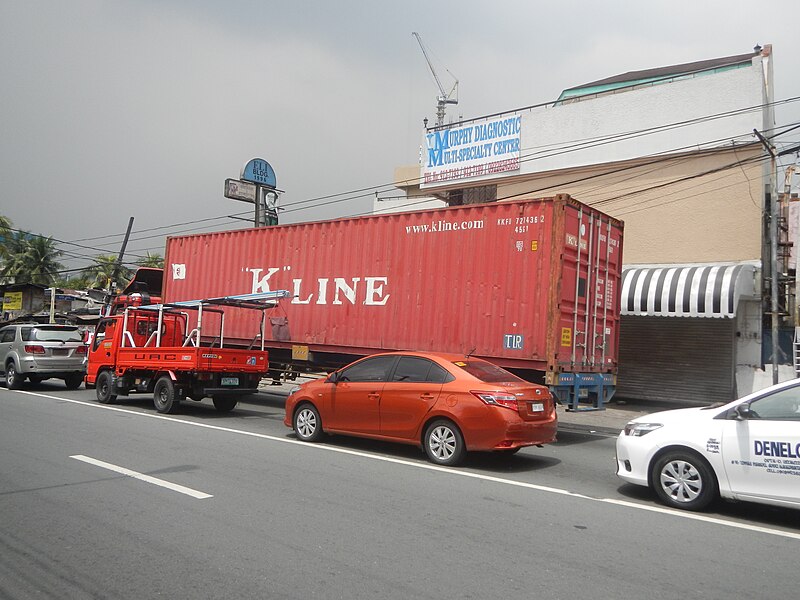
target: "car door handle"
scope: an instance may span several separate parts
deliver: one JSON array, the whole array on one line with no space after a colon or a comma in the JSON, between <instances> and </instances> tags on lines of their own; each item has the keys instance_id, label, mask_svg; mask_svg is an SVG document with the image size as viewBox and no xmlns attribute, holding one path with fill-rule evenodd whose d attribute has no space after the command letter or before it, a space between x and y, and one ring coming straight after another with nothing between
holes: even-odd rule
<instances>
[{"instance_id":1,"label":"car door handle","mask_svg":"<svg viewBox=\"0 0 800 600\"><path fill-rule=\"evenodd\" d=\"M420 398L424 400L431 400L435 398L434 394L424 393L420 395Z\"/></svg>"},{"instance_id":2,"label":"car door handle","mask_svg":"<svg viewBox=\"0 0 800 600\"><path fill-rule=\"evenodd\" d=\"M376 400L380 398L380 393L376 392L371 392L373 393L368 393L367 396L372 399L376 399Z\"/></svg>"}]
</instances>

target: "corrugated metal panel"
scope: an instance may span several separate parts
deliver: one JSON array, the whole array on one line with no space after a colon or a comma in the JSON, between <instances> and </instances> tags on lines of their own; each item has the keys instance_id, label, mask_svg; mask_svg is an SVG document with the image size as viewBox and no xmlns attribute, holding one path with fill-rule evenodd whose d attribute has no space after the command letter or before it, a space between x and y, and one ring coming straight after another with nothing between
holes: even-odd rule
<instances>
[{"instance_id":1,"label":"corrugated metal panel","mask_svg":"<svg viewBox=\"0 0 800 600\"><path fill-rule=\"evenodd\" d=\"M735 320L726 319L649 317L623 316L620 327L620 364L616 397L695 404L708 404L733 400L735 395Z\"/></svg>"},{"instance_id":2,"label":"corrugated metal panel","mask_svg":"<svg viewBox=\"0 0 800 600\"><path fill-rule=\"evenodd\" d=\"M553 198L488 204L171 238L167 242L164 301L287 289L296 296L278 310L288 321L287 344L305 344L318 351L360 353L383 350L434 350L487 356L504 365L541 369L570 361L562 349L576 347L578 363L586 363L586 370L612 370L616 365L616 341L622 233L622 224L565 196ZM584 357L580 339L572 334L574 305L578 305L583 329L588 311L590 328L604 329L598 349ZM611 241L598 244L601 235L586 225L581 235L579 213L593 216ZM574 265L565 279L561 266L582 256L578 269L587 283L577 292ZM255 323L226 322L226 335L236 338L251 330Z\"/></svg>"}]
</instances>

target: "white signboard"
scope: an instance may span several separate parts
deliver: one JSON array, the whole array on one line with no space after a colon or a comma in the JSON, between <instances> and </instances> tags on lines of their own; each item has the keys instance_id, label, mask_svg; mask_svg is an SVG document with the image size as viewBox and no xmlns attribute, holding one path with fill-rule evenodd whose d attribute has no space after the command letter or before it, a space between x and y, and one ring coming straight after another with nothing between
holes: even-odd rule
<instances>
[{"instance_id":1,"label":"white signboard","mask_svg":"<svg viewBox=\"0 0 800 600\"><path fill-rule=\"evenodd\" d=\"M504 172L519 170L521 117L517 115L508 115L500 117L474 122L456 127L426 132L422 160L422 188L453 183L459 180L481 178Z\"/></svg>"},{"instance_id":2,"label":"white signboard","mask_svg":"<svg viewBox=\"0 0 800 600\"><path fill-rule=\"evenodd\" d=\"M254 183L250 183L245 181L230 179L226 179L225 184L225 197L227 198L245 201L254 203L256 200L256 191L257 187Z\"/></svg>"}]
</instances>

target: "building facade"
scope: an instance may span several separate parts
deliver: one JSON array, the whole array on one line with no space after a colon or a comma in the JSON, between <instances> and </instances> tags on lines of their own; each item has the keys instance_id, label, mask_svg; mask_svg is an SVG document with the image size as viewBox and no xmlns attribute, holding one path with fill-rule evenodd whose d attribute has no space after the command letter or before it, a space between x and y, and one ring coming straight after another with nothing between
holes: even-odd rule
<instances>
[{"instance_id":1,"label":"building facade","mask_svg":"<svg viewBox=\"0 0 800 600\"><path fill-rule=\"evenodd\" d=\"M729 400L771 383L764 370L765 308L764 280L770 276L770 239L765 234L765 218L773 185L773 167L758 135L775 140L772 51L770 45L745 54L627 73L564 90L557 101L425 130L420 165L396 169L396 185L406 193L407 201L394 209L415 210L417 201L448 205L532 198L566 193L625 222L620 366L617 395L621 397L699 403Z\"/></svg>"}]
</instances>

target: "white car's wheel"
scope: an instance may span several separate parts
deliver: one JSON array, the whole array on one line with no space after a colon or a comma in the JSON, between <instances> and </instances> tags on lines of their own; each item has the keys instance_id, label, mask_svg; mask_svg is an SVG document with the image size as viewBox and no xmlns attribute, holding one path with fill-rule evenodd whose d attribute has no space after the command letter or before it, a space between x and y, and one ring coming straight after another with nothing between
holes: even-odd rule
<instances>
[{"instance_id":1,"label":"white car's wheel","mask_svg":"<svg viewBox=\"0 0 800 600\"><path fill-rule=\"evenodd\" d=\"M691 452L676 450L667 453L660 457L653 465L651 473L651 484L657 496L666 504L675 508L697 511L704 509L717 498L718 485L712 469L705 460Z\"/></svg>"}]
</instances>

